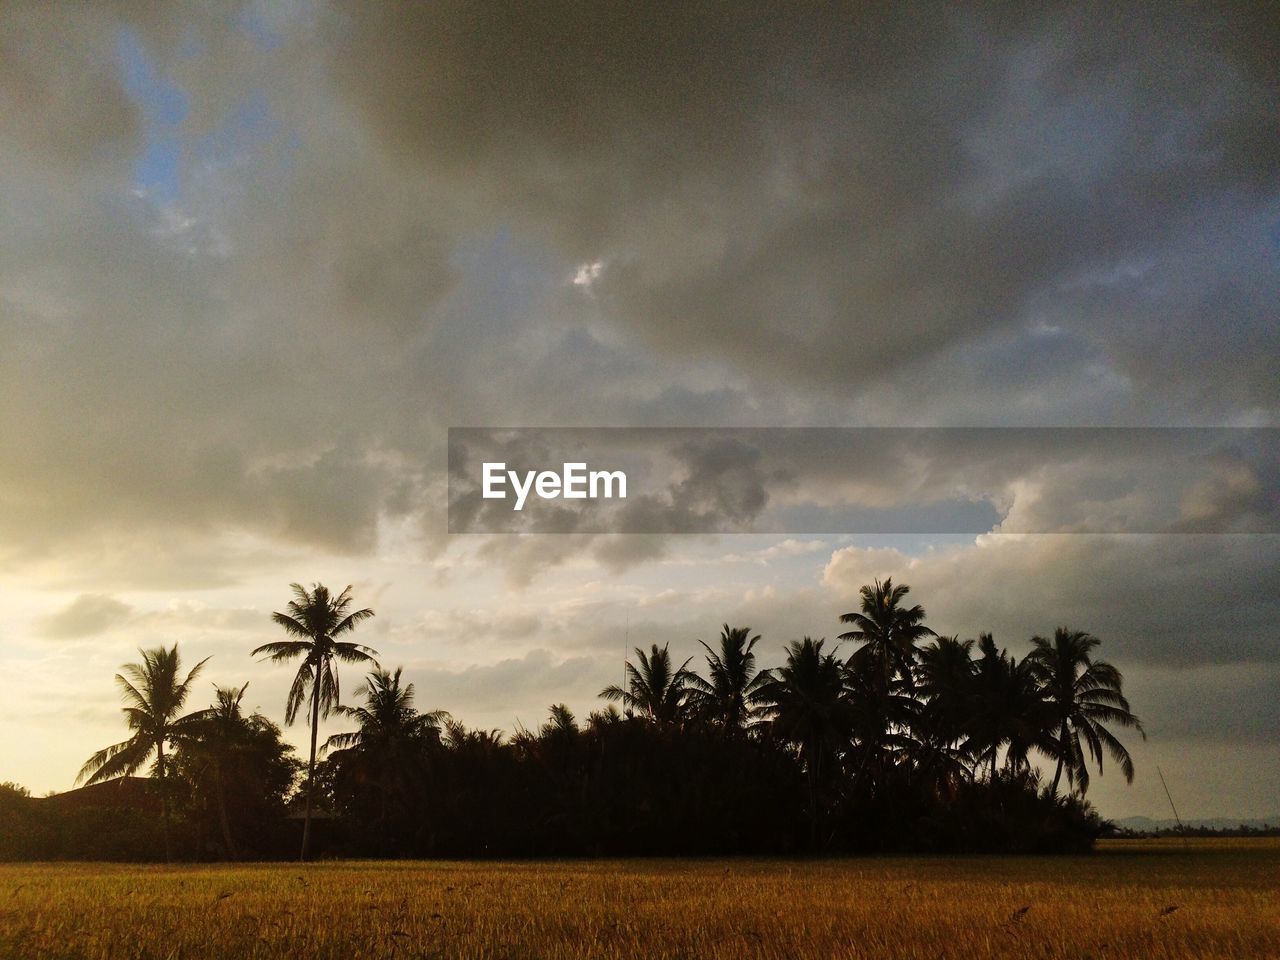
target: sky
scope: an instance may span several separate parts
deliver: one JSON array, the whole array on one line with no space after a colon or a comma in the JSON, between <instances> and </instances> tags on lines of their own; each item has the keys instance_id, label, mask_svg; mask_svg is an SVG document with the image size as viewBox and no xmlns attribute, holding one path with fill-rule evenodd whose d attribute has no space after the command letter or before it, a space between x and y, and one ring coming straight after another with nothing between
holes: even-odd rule
<instances>
[{"instance_id":1,"label":"sky","mask_svg":"<svg viewBox=\"0 0 1280 960\"><path fill-rule=\"evenodd\" d=\"M1263 4L1208 10L1186 5L926 5L862 11L829 5L591 4L121 3L11 3L0 6L0 664L0 776L41 792L68 789L88 754L125 736L111 675L142 647L178 643L186 664L210 657L200 688L249 681L246 701L279 722L291 671L253 660L293 582L346 586L377 613L359 637L415 683L420 704L482 727L536 726L557 701L585 716L632 646L667 643L682 660L727 624L750 624L770 665L801 635L835 637L862 584L880 576L907 583L940 634L991 632L1015 654L1060 624L1097 633L1149 735L1127 738L1139 772L1131 787L1109 766L1089 792L1105 816L1167 815L1158 766L1184 817L1280 814L1280 534L1041 533L1090 500L1141 513L1159 486L1149 467L1107 481L1027 466L976 493L999 507L992 530L971 535L743 534L450 535L446 528L449 427L1280 426L1280 142L1276 129L1278 24ZM1276 500L1275 476L1225 464L1196 492L1214 511ZM911 484L886 473L861 493L910 506ZM341 675L347 699L362 679L351 669Z\"/></svg>"}]
</instances>

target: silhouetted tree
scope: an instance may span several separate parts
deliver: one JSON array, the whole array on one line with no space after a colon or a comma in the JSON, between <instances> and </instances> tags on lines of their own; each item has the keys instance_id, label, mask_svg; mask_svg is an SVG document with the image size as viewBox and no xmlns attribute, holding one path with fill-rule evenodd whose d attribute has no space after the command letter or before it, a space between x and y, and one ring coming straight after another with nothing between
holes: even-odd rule
<instances>
[{"instance_id":1,"label":"silhouetted tree","mask_svg":"<svg viewBox=\"0 0 1280 960\"><path fill-rule=\"evenodd\" d=\"M243 741L247 726L241 708L241 703L248 686L247 682L241 687L215 687L215 702L210 709L197 737L192 739L192 752L205 759L213 774L215 799L221 833L227 858L235 861L238 856L227 813L226 790L223 773L231 755Z\"/></svg>"},{"instance_id":2,"label":"silhouetted tree","mask_svg":"<svg viewBox=\"0 0 1280 960\"><path fill-rule=\"evenodd\" d=\"M761 690L770 678L770 671L757 669L754 647L760 640L760 635L752 636L748 627L731 628L725 623L720 638L718 651L714 651L704 642L698 641L705 649L709 675L707 680L695 673L689 675L688 705L699 716L727 730L740 729L759 717L762 705Z\"/></svg>"},{"instance_id":3,"label":"silhouetted tree","mask_svg":"<svg viewBox=\"0 0 1280 960\"><path fill-rule=\"evenodd\" d=\"M204 710L181 715L193 681L209 658L199 662L179 681L181 662L176 643L170 650L162 647L140 651L142 663L125 665L115 679L126 705L123 709L128 727L135 733L129 739L94 753L80 770L77 781L91 784L132 774L141 768L154 754L154 769L160 792L163 841L166 861L171 858L170 825L170 804L165 746L174 740L194 734L209 712Z\"/></svg>"},{"instance_id":4,"label":"silhouetted tree","mask_svg":"<svg viewBox=\"0 0 1280 960\"><path fill-rule=\"evenodd\" d=\"M866 795L879 794L893 767L917 761L923 753L923 744L915 737L920 728L921 703L908 680L902 677L893 677L885 688L875 660L853 657L841 664L844 686L845 712L849 728L846 754L849 761L850 784Z\"/></svg>"},{"instance_id":5,"label":"silhouetted tree","mask_svg":"<svg viewBox=\"0 0 1280 960\"><path fill-rule=\"evenodd\" d=\"M815 850L818 844L819 826L818 790L827 760L837 750L848 727L848 708L841 665L832 653L823 652L825 641L806 637L787 646L785 664L776 670L760 692L773 736L796 747L807 777L810 845Z\"/></svg>"},{"instance_id":6,"label":"silhouetted tree","mask_svg":"<svg viewBox=\"0 0 1280 960\"><path fill-rule=\"evenodd\" d=\"M1084 746L1101 773L1104 748L1120 766L1127 782L1133 782L1134 765L1127 750L1105 725L1110 724L1137 730L1145 738L1145 732L1122 692L1122 675L1112 664L1092 659L1092 653L1101 644L1097 638L1085 632L1058 627L1051 640L1037 636L1032 638L1033 650L1029 658L1038 670L1038 678L1057 722L1058 757L1051 790L1055 795L1065 766L1070 782L1077 785L1083 795L1089 787L1089 775Z\"/></svg>"},{"instance_id":7,"label":"silhouetted tree","mask_svg":"<svg viewBox=\"0 0 1280 960\"><path fill-rule=\"evenodd\" d=\"M629 660L625 667L628 689L613 685L605 688L600 695L604 699L621 703L628 709L659 723L666 724L679 722L684 716L691 675L686 668L691 660L686 660L679 669L673 669L667 644L660 648L654 643L648 656L638 646L635 651L639 666L633 666Z\"/></svg>"},{"instance_id":8,"label":"silhouetted tree","mask_svg":"<svg viewBox=\"0 0 1280 960\"><path fill-rule=\"evenodd\" d=\"M356 779L363 786L371 788L377 799L379 828L385 833L401 829L406 815L414 810L413 798L421 793L427 774L427 763L430 752L441 745L442 724L449 719L444 711L421 713L414 706L414 685L401 683L402 669L398 667L393 674L378 668L368 676L365 687L360 693L366 703L358 707L338 706L337 713L358 723L358 730L329 736L324 749L334 751L329 758L335 769L334 778Z\"/></svg>"},{"instance_id":9,"label":"silhouetted tree","mask_svg":"<svg viewBox=\"0 0 1280 960\"><path fill-rule=\"evenodd\" d=\"M202 722L179 742L174 768L190 790L190 814L202 828L210 807L222 842L222 856L235 860L247 849L260 854L279 849L273 835L282 826L285 800L294 782L299 764L290 745L282 740L279 728L260 713L245 714L242 705L248 683L240 687L215 687L215 701Z\"/></svg>"},{"instance_id":10,"label":"silhouetted tree","mask_svg":"<svg viewBox=\"0 0 1280 960\"><path fill-rule=\"evenodd\" d=\"M975 692L975 665L971 655L975 641L971 639L962 641L957 637L938 636L934 642L920 649L916 690L922 700L919 714L918 733L925 750L924 763L931 768L951 770L960 763L961 755L958 748L965 740L972 714Z\"/></svg>"},{"instance_id":11,"label":"silhouetted tree","mask_svg":"<svg viewBox=\"0 0 1280 960\"><path fill-rule=\"evenodd\" d=\"M1020 661L995 645L991 634L981 634L978 640L979 657L976 662L973 697L969 700L970 718L968 723L970 734L966 747L989 764L990 777L995 778L999 749L1006 750L1006 766L1013 772L1023 771L1029 764L1031 751L1037 750L1052 760L1057 758L1058 746L1054 734L1056 724L1054 714L1042 691L1035 661L1027 657Z\"/></svg>"},{"instance_id":12,"label":"silhouetted tree","mask_svg":"<svg viewBox=\"0 0 1280 960\"><path fill-rule=\"evenodd\" d=\"M271 618L294 639L265 644L253 649L253 655L266 654L272 662L288 661L301 656L302 660L286 700L286 723L292 724L303 702L309 701L307 716L311 726L307 781L305 792L304 823L300 859L305 860L309 849L319 721L341 703L336 662L375 662L377 652L366 646L338 639L375 614L370 608L352 610L351 586L334 597L324 585L314 584L311 592L296 583L290 585L296 598L288 603L287 613L275 612Z\"/></svg>"},{"instance_id":13,"label":"silhouetted tree","mask_svg":"<svg viewBox=\"0 0 1280 960\"><path fill-rule=\"evenodd\" d=\"M547 737L555 736L566 737L576 736L580 732L574 715L564 703L552 705L549 709L549 719L542 729L542 736Z\"/></svg>"},{"instance_id":14,"label":"silhouetted tree","mask_svg":"<svg viewBox=\"0 0 1280 960\"><path fill-rule=\"evenodd\" d=\"M909 679L917 653L917 645L921 640L936 636L933 630L924 625L925 611L922 606L903 607L900 603L911 590L905 583L895 586L890 577L883 582L876 580L873 586L864 585L860 590L861 611L842 614L841 623L853 624L856 628L838 636L841 641L850 640L863 644L850 658L851 665L857 667L861 661L873 666L881 691L887 691L894 675Z\"/></svg>"},{"instance_id":15,"label":"silhouetted tree","mask_svg":"<svg viewBox=\"0 0 1280 960\"><path fill-rule=\"evenodd\" d=\"M1131 778L1133 762L1111 728L1143 729L1124 698L1119 671L1096 657L1097 638L1062 628L1019 660L984 633L977 641L937 635L925 625L923 607L905 605L908 588L888 580L861 589L861 611L843 616L858 647L848 658L809 636L786 646L784 665L773 671L757 667L758 634L725 624L716 647L703 643L709 670L700 677L655 643L626 664L625 688L611 685L600 694L610 703L580 724L565 704L554 704L545 723L507 738L497 730L469 729L441 711L421 712L403 672L378 668L372 650L345 638L372 610L353 611L349 588L336 597L319 585L296 593L286 612L272 615L289 637L253 651L277 661L302 659L285 704L289 723L307 706L312 738L307 766L302 857L310 854L312 812L319 801L337 815L324 837L326 852L374 856L547 856L604 854L781 853L804 848L848 850L1053 851L1086 849L1104 826L1084 798L1091 767L1108 753ZM155 755L167 847L169 810L181 814L189 849L231 857L272 853L288 795L302 767L269 719L242 711L245 687L219 687L211 710L180 716L194 669L180 684L176 649L144 652L144 663L125 668L126 715L136 736L96 754L81 774L91 782L128 772ZM64 813L39 814L33 800L0 790L0 811L20 827L0 832L0 857L72 854L143 859L159 855L148 785L134 782L147 802L116 811L100 808L90 787L69 796ZM338 661L373 663L354 707L339 703ZM318 718L335 712L355 728L328 738L318 761ZM1056 763L1052 786L1041 787L1038 762ZM1076 789L1057 795L1064 772Z\"/></svg>"}]
</instances>

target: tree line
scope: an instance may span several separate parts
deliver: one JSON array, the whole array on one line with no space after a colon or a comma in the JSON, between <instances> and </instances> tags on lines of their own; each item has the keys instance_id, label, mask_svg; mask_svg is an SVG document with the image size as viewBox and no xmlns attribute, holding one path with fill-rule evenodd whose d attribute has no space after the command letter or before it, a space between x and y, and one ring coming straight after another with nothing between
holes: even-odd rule
<instances>
[{"instance_id":1,"label":"tree line","mask_svg":"<svg viewBox=\"0 0 1280 960\"><path fill-rule=\"evenodd\" d=\"M183 675L178 647L150 649L116 676L131 737L91 755L79 775L87 786L149 769L158 801L163 856L226 858L283 856L290 841L305 860L319 849L324 855L459 856L841 852L866 850L1047 851L1087 849L1105 825L1085 799L1092 775L1109 758L1131 782L1133 762L1115 730L1143 731L1125 696L1121 672L1098 656L1099 638L1065 627L1032 639L1030 652L1018 659L986 633L969 640L934 633L906 586L887 580L861 588L859 609L844 615L836 646L807 637L787 644L781 665L767 669L758 662L759 634L726 624L715 646L702 642L704 667L675 662L666 646L637 649L625 665L625 682L600 691L607 704L581 722L561 703L537 730L470 730L443 711L419 711L412 682L378 664L376 651L350 638L374 611L354 608L351 592L295 585L287 608L271 616L287 637L252 650L273 662L299 662L283 709L286 725L305 718L310 734L306 761L298 760L271 719L242 711L245 687L217 688L212 706L184 712L205 660ZM344 662L370 668L354 705L342 704L338 666ZM354 727L319 743L319 720L334 714ZM300 811L300 831L286 811Z\"/></svg>"}]
</instances>

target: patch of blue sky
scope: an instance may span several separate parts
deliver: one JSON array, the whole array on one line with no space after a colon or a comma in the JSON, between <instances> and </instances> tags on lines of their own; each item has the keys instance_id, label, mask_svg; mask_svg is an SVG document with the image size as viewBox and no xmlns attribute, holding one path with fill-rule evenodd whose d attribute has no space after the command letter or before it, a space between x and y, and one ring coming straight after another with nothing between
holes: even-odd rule
<instances>
[{"instance_id":1,"label":"patch of blue sky","mask_svg":"<svg viewBox=\"0 0 1280 960\"><path fill-rule=\"evenodd\" d=\"M852 504L837 506L821 506L813 504L794 504L778 509L769 518L776 528L797 535L809 534L828 535L844 532L853 535L891 535L909 537L975 536L990 531L1002 518L995 506L987 500L965 499L948 499L931 502L908 504L890 508L875 508Z\"/></svg>"},{"instance_id":2,"label":"patch of blue sky","mask_svg":"<svg viewBox=\"0 0 1280 960\"><path fill-rule=\"evenodd\" d=\"M236 161L257 147L277 138L282 125L272 117L268 98L263 90L255 90L230 113L226 121L192 143L192 159L203 164L220 165Z\"/></svg>"},{"instance_id":3,"label":"patch of blue sky","mask_svg":"<svg viewBox=\"0 0 1280 960\"><path fill-rule=\"evenodd\" d=\"M199 139L189 139L182 130L189 111L189 100L179 83L162 73L135 31L124 29L119 32L117 45L118 57L126 91L138 107L143 120L144 142L134 165L134 182L139 191L158 205L171 205L181 200L184 170L188 165L215 166L238 162L272 140L283 148L271 154L273 160L287 170L298 143L297 137L282 137L281 124L273 118L266 91L255 89L229 113L225 121ZM244 24L263 47L270 47L271 34ZM194 39L183 48L183 57L200 56L199 44Z\"/></svg>"},{"instance_id":4,"label":"patch of blue sky","mask_svg":"<svg viewBox=\"0 0 1280 960\"><path fill-rule=\"evenodd\" d=\"M180 86L160 74L137 34L130 29L122 29L117 36L117 52L125 90L141 111L144 128L144 145L134 166L134 182L141 190L161 202L172 202L180 193L182 162L182 146L180 129L189 109L188 99Z\"/></svg>"}]
</instances>

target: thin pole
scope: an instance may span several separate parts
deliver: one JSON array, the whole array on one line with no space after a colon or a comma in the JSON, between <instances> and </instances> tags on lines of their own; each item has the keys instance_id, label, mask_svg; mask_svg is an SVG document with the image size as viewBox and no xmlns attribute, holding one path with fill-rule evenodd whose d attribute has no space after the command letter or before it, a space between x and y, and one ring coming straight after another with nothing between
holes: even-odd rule
<instances>
[{"instance_id":1,"label":"thin pole","mask_svg":"<svg viewBox=\"0 0 1280 960\"><path fill-rule=\"evenodd\" d=\"M1157 771L1163 788L1174 814L1175 820L1177 822L1179 830L1183 831L1183 826L1162 773L1161 769L1157 765Z\"/></svg>"}]
</instances>

